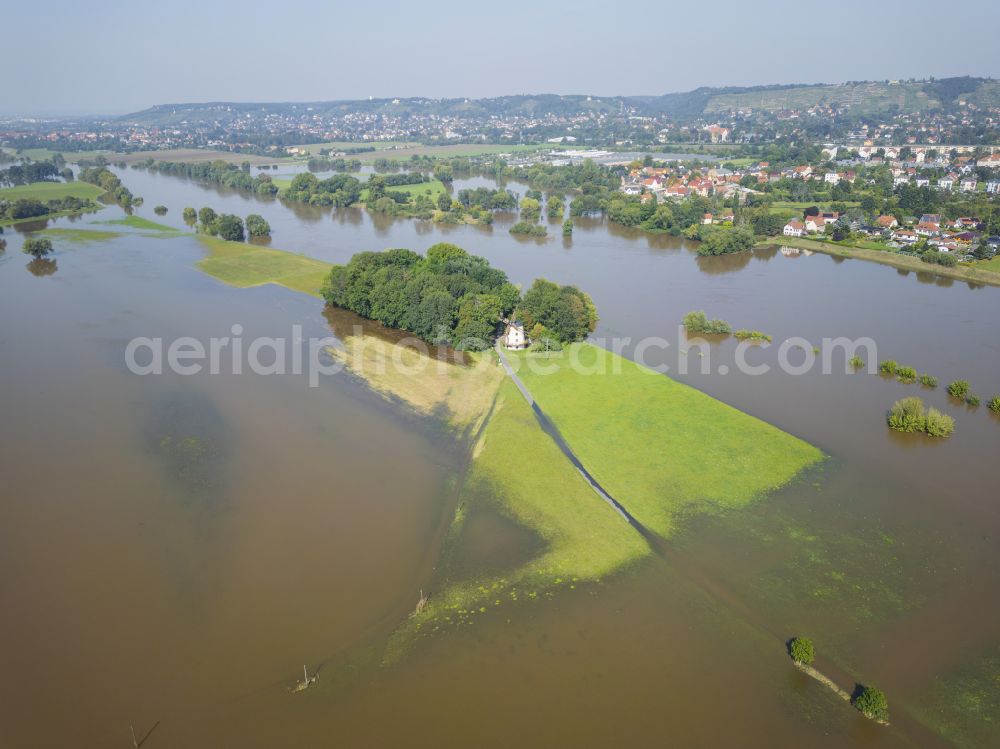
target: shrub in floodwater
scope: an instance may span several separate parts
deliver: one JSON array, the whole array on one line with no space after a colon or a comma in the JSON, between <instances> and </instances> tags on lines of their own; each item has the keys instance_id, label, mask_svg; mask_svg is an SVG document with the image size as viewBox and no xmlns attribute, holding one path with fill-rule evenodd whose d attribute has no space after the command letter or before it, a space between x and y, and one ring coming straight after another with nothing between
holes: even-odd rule
<instances>
[{"instance_id":1,"label":"shrub in floodwater","mask_svg":"<svg viewBox=\"0 0 1000 749\"><path fill-rule=\"evenodd\" d=\"M930 408L927 413L925 421L924 430L929 436L938 437L944 437L950 435L954 430L954 418L941 412L934 408Z\"/></svg>"},{"instance_id":2,"label":"shrub in floodwater","mask_svg":"<svg viewBox=\"0 0 1000 749\"><path fill-rule=\"evenodd\" d=\"M857 369L864 367L865 363L864 359L857 355L853 355L849 361L850 366Z\"/></svg>"},{"instance_id":3,"label":"shrub in floodwater","mask_svg":"<svg viewBox=\"0 0 1000 749\"><path fill-rule=\"evenodd\" d=\"M895 376L898 366L899 366L897 362L893 360L887 360L879 363L879 372L884 375L891 376Z\"/></svg>"},{"instance_id":4,"label":"shrub in floodwater","mask_svg":"<svg viewBox=\"0 0 1000 749\"><path fill-rule=\"evenodd\" d=\"M25 254L29 254L35 257L36 259L41 258L51 253L53 249L52 243L49 239L43 238L28 237L24 241L22 250Z\"/></svg>"},{"instance_id":5,"label":"shrub in floodwater","mask_svg":"<svg viewBox=\"0 0 1000 749\"><path fill-rule=\"evenodd\" d=\"M738 339L743 340L761 341L772 342L772 336L756 330L739 329L732 334Z\"/></svg>"},{"instance_id":6,"label":"shrub in floodwater","mask_svg":"<svg viewBox=\"0 0 1000 749\"><path fill-rule=\"evenodd\" d=\"M813 662L815 654L814 644L807 638L801 637L797 637L792 639L789 645L789 652L794 661L805 665L809 665Z\"/></svg>"},{"instance_id":7,"label":"shrub in floodwater","mask_svg":"<svg viewBox=\"0 0 1000 749\"><path fill-rule=\"evenodd\" d=\"M927 374L919 374L919 380L922 385L929 388L933 388L937 387L938 383L938 378Z\"/></svg>"},{"instance_id":8,"label":"shrub in floodwater","mask_svg":"<svg viewBox=\"0 0 1000 749\"><path fill-rule=\"evenodd\" d=\"M926 423L926 416L923 401L916 397L900 399L894 403L888 414L887 420L889 427L897 431L909 433L923 431Z\"/></svg>"},{"instance_id":9,"label":"shrub in floodwater","mask_svg":"<svg viewBox=\"0 0 1000 749\"><path fill-rule=\"evenodd\" d=\"M692 311L685 315L682 322L688 333L728 334L732 332L730 325L725 321L718 319L713 319L709 320L703 311Z\"/></svg>"},{"instance_id":10,"label":"shrub in floodwater","mask_svg":"<svg viewBox=\"0 0 1000 749\"><path fill-rule=\"evenodd\" d=\"M995 413L1000 413L1000 396L995 396L988 402L988 408Z\"/></svg>"},{"instance_id":11,"label":"shrub in floodwater","mask_svg":"<svg viewBox=\"0 0 1000 749\"><path fill-rule=\"evenodd\" d=\"M974 394L970 394L966 397L965 401L968 406L974 407L978 407L981 402L979 396Z\"/></svg>"},{"instance_id":12,"label":"shrub in floodwater","mask_svg":"<svg viewBox=\"0 0 1000 749\"><path fill-rule=\"evenodd\" d=\"M964 399L969 393L970 386L968 381L962 380L956 380L949 384L947 390L948 394L958 399Z\"/></svg>"},{"instance_id":13,"label":"shrub in floodwater","mask_svg":"<svg viewBox=\"0 0 1000 749\"><path fill-rule=\"evenodd\" d=\"M154 214L161 216L165 215L168 211L167 207L162 205L158 205L154 207Z\"/></svg>"},{"instance_id":14,"label":"shrub in floodwater","mask_svg":"<svg viewBox=\"0 0 1000 749\"><path fill-rule=\"evenodd\" d=\"M914 383L917 378L917 372L913 367L905 366L898 366L895 373L898 380L903 383L910 384Z\"/></svg>"},{"instance_id":15,"label":"shrub in floodwater","mask_svg":"<svg viewBox=\"0 0 1000 749\"><path fill-rule=\"evenodd\" d=\"M888 716L888 706L887 699L883 691L873 686L863 686L855 696L852 701L853 705L868 718L878 720L887 720Z\"/></svg>"}]
</instances>

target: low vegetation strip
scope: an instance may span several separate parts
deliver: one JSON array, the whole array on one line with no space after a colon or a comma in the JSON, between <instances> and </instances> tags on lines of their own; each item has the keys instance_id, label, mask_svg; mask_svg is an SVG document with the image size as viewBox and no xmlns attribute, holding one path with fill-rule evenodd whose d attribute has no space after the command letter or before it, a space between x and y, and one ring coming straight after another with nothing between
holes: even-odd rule
<instances>
[{"instance_id":1,"label":"low vegetation strip","mask_svg":"<svg viewBox=\"0 0 1000 749\"><path fill-rule=\"evenodd\" d=\"M774 427L691 388L585 342L571 346L562 354L539 362L553 371L544 375L525 365L529 353L519 353L521 379L597 481L644 525L663 536L670 536L683 514L743 506L763 494L785 484L806 467L822 459L820 450Z\"/></svg>"},{"instance_id":2,"label":"low vegetation strip","mask_svg":"<svg viewBox=\"0 0 1000 749\"><path fill-rule=\"evenodd\" d=\"M938 265L931 266L916 256L906 255L888 250L879 250L841 245L835 243L795 237L773 238L758 244L762 246L778 245L806 249L838 257L860 259L879 263L906 270L929 272L945 277L987 285L1000 286L1000 265L991 260L973 264L960 264L953 267L946 267Z\"/></svg>"},{"instance_id":3,"label":"low vegetation strip","mask_svg":"<svg viewBox=\"0 0 1000 749\"><path fill-rule=\"evenodd\" d=\"M206 273L230 285L245 288L272 283L320 298L320 290L329 276L331 265L322 261L282 250L257 247L239 242L232 242L209 236L197 237L209 251L209 255L198 263L198 267Z\"/></svg>"}]
</instances>

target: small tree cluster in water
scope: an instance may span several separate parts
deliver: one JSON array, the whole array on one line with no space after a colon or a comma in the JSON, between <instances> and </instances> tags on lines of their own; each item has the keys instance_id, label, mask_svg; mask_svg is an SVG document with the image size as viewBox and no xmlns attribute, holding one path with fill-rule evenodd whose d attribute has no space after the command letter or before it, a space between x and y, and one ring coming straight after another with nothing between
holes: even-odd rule
<instances>
[{"instance_id":1,"label":"small tree cluster in water","mask_svg":"<svg viewBox=\"0 0 1000 749\"><path fill-rule=\"evenodd\" d=\"M720 319L708 319L704 311L693 311L686 314L683 319L683 325L688 333L727 334L732 333L732 328L728 323Z\"/></svg>"},{"instance_id":2,"label":"small tree cluster in water","mask_svg":"<svg viewBox=\"0 0 1000 749\"><path fill-rule=\"evenodd\" d=\"M792 640L789 645L789 652L794 661L805 665L809 665L813 662L815 655L815 650L812 641L807 638L801 637L797 637Z\"/></svg>"},{"instance_id":3,"label":"small tree cluster in water","mask_svg":"<svg viewBox=\"0 0 1000 749\"><path fill-rule=\"evenodd\" d=\"M922 400L916 396L897 400L888 413L887 420L889 427L895 430L906 433L922 432L935 437L942 437L950 435L954 430L954 419L934 408L926 409Z\"/></svg>"},{"instance_id":4,"label":"small tree cluster in water","mask_svg":"<svg viewBox=\"0 0 1000 749\"><path fill-rule=\"evenodd\" d=\"M328 304L344 308L393 328L404 329L429 342L446 342L460 349L480 350L491 346L504 319L514 315L530 330L538 326L552 340L560 343L581 340L594 329L597 321L596 309L588 296L575 287L557 285L543 279L537 279L523 297L502 271L492 267L484 258L472 255L452 244L440 243L431 247L425 256L403 249L358 253L348 264L334 266L322 294Z\"/></svg>"},{"instance_id":5,"label":"small tree cluster in water","mask_svg":"<svg viewBox=\"0 0 1000 749\"><path fill-rule=\"evenodd\" d=\"M200 232L217 236L228 241L241 242L245 240L247 234L252 237L265 237L270 236L270 225L261 215L251 214L246 217L246 223L238 216L231 214L217 214L211 207L203 207L196 214L193 208L185 208L183 212L184 220L189 223L194 223L195 219L200 223Z\"/></svg>"},{"instance_id":6,"label":"small tree cluster in water","mask_svg":"<svg viewBox=\"0 0 1000 749\"><path fill-rule=\"evenodd\" d=\"M872 686L864 686L860 691L853 699L854 706L867 717L871 719L883 721L888 720L888 705L886 695L879 688Z\"/></svg>"}]
</instances>

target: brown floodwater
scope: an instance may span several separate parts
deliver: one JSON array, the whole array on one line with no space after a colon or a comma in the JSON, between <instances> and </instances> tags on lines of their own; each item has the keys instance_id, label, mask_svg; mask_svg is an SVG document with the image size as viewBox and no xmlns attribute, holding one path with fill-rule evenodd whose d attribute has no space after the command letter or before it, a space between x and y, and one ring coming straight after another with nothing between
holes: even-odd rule
<instances>
[{"instance_id":1,"label":"brown floodwater","mask_svg":"<svg viewBox=\"0 0 1000 749\"><path fill-rule=\"evenodd\" d=\"M831 457L819 468L745 511L689 518L665 556L602 583L522 604L421 644L397 665L378 667L372 654L432 582L465 451L437 426L384 402L347 374L325 379L313 390L302 376L134 376L124 366L124 347L134 336L225 336L237 322L246 336L329 335L332 328L317 301L277 288L231 290L192 268L201 252L195 240L128 236L102 243L59 243L50 264L29 264L9 228L0 279L0 746L122 746L132 723L145 746L418 745L607 745L657 742L685 746L991 745L1000 740L994 718L1000 658L1000 515L993 478L1000 418L948 401L944 384L966 378L984 401L1000 391L1000 343L994 331L1000 291L862 262L769 250L703 260L682 240L633 232L595 220L578 220L573 239L517 240L500 220L492 227L435 227L407 220L374 219L361 210L310 210L130 169L122 179L150 205L168 205L168 216L140 215L179 226L184 206L264 215L273 227L273 245L340 263L359 250L453 242L487 258L521 284L540 276L581 286L593 296L602 318L594 338L638 357L637 343L655 336L670 345L647 349L646 363L669 365L671 375L814 443ZM939 377L936 391L845 371L842 353L833 374L778 372L779 343L795 335L821 346L822 338L870 336L878 353ZM890 730L876 727L789 665L779 640L809 633L832 671L885 688L896 720ZM535 538L485 511L472 517L453 565L484 571L511 565L537 550ZM735 341L710 342L701 352L676 329L683 314L693 309L774 335L773 345L751 349L746 359L773 369L763 377L737 373ZM956 417L956 433L945 442L891 434L882 415L896 398L915 394ZM303 662L320 668L320 689L288 695ZM116 216L111 208L62 227Z\"/></svg>"}]
</instances>

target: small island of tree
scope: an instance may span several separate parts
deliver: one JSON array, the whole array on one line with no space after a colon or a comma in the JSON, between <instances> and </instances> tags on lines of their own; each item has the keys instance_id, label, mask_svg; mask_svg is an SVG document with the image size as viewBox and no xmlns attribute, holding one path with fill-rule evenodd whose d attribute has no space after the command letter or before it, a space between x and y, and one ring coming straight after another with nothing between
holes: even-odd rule
<instances>
[{"instance_id":1,"label":"small island of tree","mask_svg":"<svg viewBox=\"0 0 1000 749\"><path fill-rule=\"evenodd\" d=\"M795 637L789 644L789 652L793 660L797 663L805 665L811 665L815 656L815 651L813 643L810 639L802 637Z\"/></svg>"},{"instance_id":2,"label":"small island of tree","mask_svg":"<svg viewBox=\"0 0 1000 749\"><path fill-rule=\"evenodd\" d=\"M863 686L853 698L852 703L862 714L871 719L885 722L888 720L888 704L886 696L881 690L873 686Z\"/></svg>"},{"instance_id":3,"label":"small island of tree","mask_svg":"<svg viewBox=\"0 0 1000 749\"><path fill-rule=\"evenodd\" d=\"M182 215L184 220L188 225L192 225L196 223L198 219L198 215L196 210L192 207L184 207Z\"/></svg>"},{"instance_id":4,"label":"small island of tree","mask_svg":"<svg viewBox=\"0 0 1000 749\"><path fill-rule=\"evenodd\" d=\"M168 211L167 207L163 205L158 205L154 207L154 213L159 216L166 215Z\"/></svg>"},{"instance_id":5,"label":"small island of tree","mask_svg":"<svg viewBox=\"0 0 1000 749\"><path fill-rule=\"evenodd\" d=\"M37 259L43 258L54 250L50 239L31 237L27 237L24 241L23 248L23 252L32 256Z\"/></svg>"}]
</instances>

